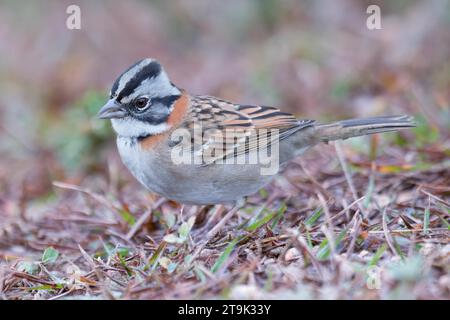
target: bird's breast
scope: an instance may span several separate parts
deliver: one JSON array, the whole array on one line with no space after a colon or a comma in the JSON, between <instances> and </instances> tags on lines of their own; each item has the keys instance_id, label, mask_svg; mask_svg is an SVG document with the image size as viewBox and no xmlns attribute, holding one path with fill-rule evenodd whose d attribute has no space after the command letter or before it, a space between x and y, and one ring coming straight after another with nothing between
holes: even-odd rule
<instances>
[{"instance_id":1,"label":"bird's breast","mask_svg":"<svg viewBox=\"0 0 450 320\"><path fill-rule=\"evenodd\" d=\"M176 164L171 160L170 148L162 143L153 148L143 148L141 144L119 138L117 142L119 152L123 162L136 179L148 189L165 197L182 203L193 204L212 204L233 202L245 196L256 192L270 180L273 176L261 175L260 166L247 164L212 164L208 165L190 164Z\"/></svg>"}]
</instances>

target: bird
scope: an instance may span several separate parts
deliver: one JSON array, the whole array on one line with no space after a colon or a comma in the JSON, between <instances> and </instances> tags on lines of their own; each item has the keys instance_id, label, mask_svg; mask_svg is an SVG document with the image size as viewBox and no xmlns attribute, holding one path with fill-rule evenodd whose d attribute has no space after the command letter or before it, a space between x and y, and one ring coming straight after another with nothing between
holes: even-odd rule
<instances>
[{"instance_id":1,"label":"bird","mask_svg":"<svg viewBox=\"0 0 450 320\"><path fill-rule=\"evenodd\" d=\"M289 161L299 156L312 147L321 143L414 127L413 118L405 115L395 116L383 116L344 120L324 124L308 119L298 119L293 115L271 106L238 104L216 97L205 95L192 95L172 82L163 67L156 59L145 58L132 65L115 80L109 94L109 99L97 114L100 119L109 119L116 134L117 147L122 161L131 173L145 188L166 198L183 204L194 205L236 204L247 196L255 193L271 181Z\"/></svg>"}]
</instances>

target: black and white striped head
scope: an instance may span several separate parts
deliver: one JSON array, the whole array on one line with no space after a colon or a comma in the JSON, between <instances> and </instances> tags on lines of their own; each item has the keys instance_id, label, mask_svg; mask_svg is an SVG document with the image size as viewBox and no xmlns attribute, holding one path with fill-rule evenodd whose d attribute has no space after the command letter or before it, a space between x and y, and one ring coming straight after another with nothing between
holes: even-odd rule
<instances>
[{"instance_id":1,"label":"black and white striped head","mask_svg":"<svg viewBox=\"0 0 450 320\"><path fill-rule=\"evenodd\" d=\"M104 119L111 119L113 127L119 136L137 138L157 134L168 130L167 120L173 109L173 104L180 97L181 92L176 86L172 84L159 62L153 59L148 58L139 61L130 67L116 79L111 89L110 95L110 99L101 109L98 114L99 118Z\"/></svg>"}]
</instances>

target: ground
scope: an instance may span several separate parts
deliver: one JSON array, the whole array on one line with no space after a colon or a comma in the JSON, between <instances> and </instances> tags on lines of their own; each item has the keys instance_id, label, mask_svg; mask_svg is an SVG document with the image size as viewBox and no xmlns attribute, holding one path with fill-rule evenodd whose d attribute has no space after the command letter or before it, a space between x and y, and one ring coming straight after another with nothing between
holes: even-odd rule
<instances>
[{"instance_id":1,"label":"ground","mask_svg":"<svg viewBox=\"0 0 450 320\"><path fill-rule=\"evenodd\" d=\"M185 1L115 3L81 1L82 30L65 30L65 1L25 7L11 0L0 6L0 299L198 299L202 298L321 299L450 299L450 46L448 1L380 1L383 29L374 31L366 30L366 1L339 1L315 2L283 1L279 6L270 1L232 1L193 5ZM266 188L248 198L244 206L209 240L207 232L232 208L225 206L204 207L184 206L152 194L133 179L119 159L109 123L94 118L116 76L136 60L149 56L159 58L175 83L194 93L215 95L235 102L274 105L301 118L329 121L366 116L404 114L415 116L417 128L318 146L289 164Z\"/></svg>"},{"instance_id":2,"label":"ground","mask_svg":"<svg viewBox=\"0 0 450 320\"><path fill-rule=\"evenodd\" d=\"M355 152L346 152L342 162L348 173L347 179L332 146L323 147L291 163L284 173L259 194L249 197L245 205L206 246L193 261L192 255L202 239L202 228L214 210L229 210L220 206L209 208L188 207L151 195L130 178L124 179L120 175L92 176L85 187L55 181L56 196L42 203L29 204L25 198L18 208L6 200L2 202L2 211L7 216L2 222L2 295L6 298L142 298L327 298L449 298L449 204L448 200L450 175L443 151L436 147L429 153L428 166L415 169L402 167L403 156L418 157L418 151L388 146L383 142L383 150L373 161ZM370 140L372 148L380 148L379 139L375 137ZM20 208L36 211L31 220Z\"/></svg>"}]
</instances>

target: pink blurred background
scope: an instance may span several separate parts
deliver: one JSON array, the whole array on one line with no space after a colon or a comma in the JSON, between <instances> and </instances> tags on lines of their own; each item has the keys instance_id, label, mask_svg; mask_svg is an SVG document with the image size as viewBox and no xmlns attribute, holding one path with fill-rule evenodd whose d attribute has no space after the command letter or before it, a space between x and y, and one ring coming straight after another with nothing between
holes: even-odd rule
<instances>
[{"instance_id":1,"label":"pink blurred background","mask_svg":"<svg viewBox=\"0 0 450 320\"><path fill-rule=\"evenodd\" d=\"M450 9L448 1L359 1L355 0L285 1L180 1L135 1L37 1L29 2L3 1L0 5L0 189L3 193L25 182L29 194L50 188L51 180L72 177L99 169L114 152L114 140L108 124L95 119L95 113L104 101L115 77L131 64L144 57L154 57L163 63L173 82L193 93L216 95L235 102L275 105L302 118L311 118L323 121L349 117L407 113L421 117L440 133L440 139L449 140L450 68ZM366 7L377 3L381 8L382 30L368 30ZM66 25L68 4L78 4L81 9L81 30L67 30Z\"/></svg>"}]
</instances>

